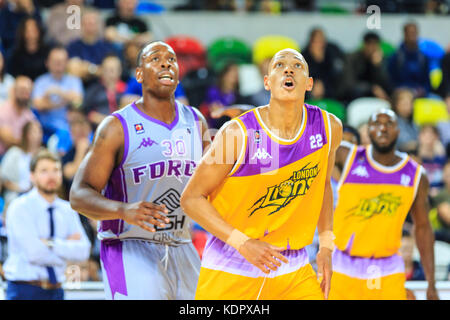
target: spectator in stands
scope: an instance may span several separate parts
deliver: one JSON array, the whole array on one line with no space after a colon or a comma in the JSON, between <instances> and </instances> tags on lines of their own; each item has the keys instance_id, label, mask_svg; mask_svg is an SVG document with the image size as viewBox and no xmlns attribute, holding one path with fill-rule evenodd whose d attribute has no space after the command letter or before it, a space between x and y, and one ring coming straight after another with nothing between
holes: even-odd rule
<instances>
[{"instance_id":1,"label":"spectator in stands","mask_svg":"<svg viewBox=\"0 0 450 320\"><path fill-rule=\"evenodd\" d=\"M21 194L31 190L30 169L29 170L32 157L38 152L42 145L42 131L40 123L35 120L26 123L22 130L22 142L17 146L13 146L7 151L2 159L0 170L0 177L2 181L4 189L4 195L5 207L9 206L9 203Z\"/></svg>"},{"instance_id":2,"label":"spectator in stands","mask_svg":"<svg viewBox=\"0 0 450 320\"><path fill-rule=\"evenodd\" d=\"M345 61L345 56L338 46L328 41L327 40L323 30L319 28L314 28L310 33L308 44L302 52L305 59L308 63L310 76L314 78L314 84L312 92L307 92L307 99L337 98L341 95L344 88L342 79Z\"/></svg>"},{"instance_id":3,"label":"spectator in stands","mask_svg":"<svg viewBox=\"0 0 450 320\"><path fill-rule=\"evenodd\" d=\"M73 119L70 124L70 131L72 143L72 147L62 158L64 184L65 194L68 200L68 195L72 182L74 176L85 155L86 154L91 143L92 135L92 131L91 126L88 120L82 114L78 114L78 116Z\"/></svg>"},{"instance_id":4,"label":"spectator in stands","mask_svg":"<svg viewBox=\"0 0 450 320\"><path fill-rule=\"evenodd\" d=\"M419 50L418 41L418 28L417 24L413 22L409 22L403 26L404 40L398 49L390 58L388 70L390 74L392 83L395 88L402 87L407 87L413 90L415 97L425 96L430 92L429 69L429 62L427 57Z\"/></svg>"},{"instance_id":5,"label":"spectator in stands","mask_svg":"<svg viewBox=\"0 0 450 320\"><path fill-rule=\"evenodd\" d=\"M437 227L435 231L436 240L444 241L450 244L450 161L448 160L443 169L443 173L444 187L437 196L433 198L432 205L436 208L437 212Z\"/></svg>"},{"instance_id":6,"label":"spectator in stands","mask_svg":"<svg viewBox=\"0 0 450 320\"><path fill-rule=\"evenodd\" d=\"M210 127L218 129L227 121L237 115L226 114L226 110L233 105L243 103L243 99L240 95L239 90L239 85L238 66L233 63L229 63L220 71L217 77L217 84L211 86L207 91L206 100L200 107L201 112L204 114L209 123Z\"/></svg>"},{"instance_id":7,"label":"spectator in stands","mask_svg":"<svg viewBox=\"0 0 450 320\"><path fill-rule=\"evenodd\" d=\"M390 90L389 76L386 69L383 54L380 45L380 37L375 33L369 32L364 35L362 48L352 54L349 55L346 63L345 74L346 85L350 99L355 99L361 97L376 97L382 99L389 100Z\"/></svg>"},{"instance_id":8,"label":"spectator in stands","mask_svg":"<svg viewBox=\"0 0 450 320\"><path fill-rule=\"evenodd\" d=\"M66 1L57 4L50 9L48 17L46 20L47 33L50 38L58 44L66 46L71 42L81 37L81 28L73 27L68 28L68 24L74 23L77 21L73 18L73 14L77 11L70 10L70 6L77 6L81 13L84 8L84 0L64 0Z\"/></svg>"},{"instance_id":9,"label":"spectator in stands","mask_svg":"<svg viewBox=\"0 0 450 320\"><path fill-rule=\"evenodd\" d=\"M443 169L446 159L445 149L440 141L439 133L436 127L431 125L425 125L420 129L419 136L418 156L422 162L422 165L426 171L430 184L430 196L435 197L443 185Z\"/></svg>"},{"instance_id":10,"label":"spectator in stands","mask_svg":"<svg viewBox=\"0 0 450 320\"><path fill-rule=\"evenodd\" d=\"M22 20L17 30L17 35L15 45L11 55L8 60L9 73L15 77L19 75L25 75L29 77L34 81L39 76L48 71L45 64L50 48L44 41L44 31L39 21L34 18L29 17Z\"/></svg>"},{"instance_id":11,"label":"spectator in stands","mask_svg":"<svg viewBox=\"0 0 450 320\"><path fill-rule=\"evenodd\" d=\"M70 104L76 107L81 106L83 95L83 87L80 79L72 75L67 74L66 70L68 59L68 55L66 49L59 45L51 50L47 60L47 65L49 72L39 77L36 81L32 96L33 102L33 106L43 127L44 133L44 143L47 143L48 138L58 130L64 130L69 131L69 126L67 118L67 110Z\"/></svg>"},{"instance_id":12,"label":"spectator in stands","mask_svg":"<svg viewBox=\"0 0 450 320\"><path fill-rule=\"evenodd\" d=\"M135 12L138 2L137 0L117 0L117 8L113 15L106 20L105 38L109 41L118 45L121 47L128 41L134 40L141 45L149 43L152 38L152 34L145 21L135 15Z\"/></svg>"},{"instance_id":13,"label":"spectator in stands","mask_svg":"<svg viewBox=\"0 0 450 320\"><path fill-rule=\"evenodd\" d=\"M100 76L99 80L93 83L87 88L83 103L83 109L89 120L93 125L95 127L108 115L119 109L120 100L125 90L126 85L120 78L122 72L121 61L117 56L107 56L103 61L100 70Z\"/></svg>"},{"instance_id":14,"label":"spectator in stands","mask_svg":"<svg viewBox=\"0 0 450 320\"><path fill-rule=\"evenodd\" d=\"M130 79L135 77L135 74L137 66L137 58L139 54L139 53L143 47L138 42L134 41L127 41L124 45L123 53L124 57L124 69L122 73L122 79L128 82Z\"/></svg>"},{"instance_id":15,"label":"spectator in stands","mask_svg":"<svg viewBox=\"0 0 450 320\"><path fill-rule=\"evenodd\" d=\"M6 72L5 60L3 55L0 50L0 105L9 98L10 90L11 90L14 84L14 77L7 73Z\"/></svg>"},{"instance_id":16,"label":"spectator in stands","mask_svg":"<svg viewBox=\"0 0 450 320\"><path fill-rule=\"evenodd\" d=\"M12 202L8 208L6 216L6 224L8 240L8 258L4 266L5 275L7 281L6 300L60 300L64 299L62 284L65 280L64 272L68 261L85 261L89 258L90 244L80 222L79 215L72 210L68 202L58 198L57 193L62 183L62 172L60 160L54 155L44 149L32 159L30 167L32 181L35 188Z\"/></svg>"},{"instance_id":17,"label":"spectator in stands","mask_svg":"<svg viewBox=\"0 0 450 320\"><path fill-rule=\"evenodd\" d=\"M397 142L397 146L399 150L406 152L413 152L417 151L418 143L419 130L418 126L414 123L413 118L413 104L414 98L413 94L411 90L407 88L399 88L394 91L392 98L392 106L398 117L397 121L398 121L399 134Z\"/></svg>"},{"instance_id":18,"label":"spectator in stands","mask_svg":"<svg viewBox=\"0 0 450 320\"><path fill-rule=\"evenodd\" d=\"M8 58L14 45L16 36L16 31L18 27L20 22L26 17L34 17L37 21L41 21L40 13L38 8L34 5L33 0L7 0L7 4L2 8L0 10L0 38L2 43L3 49L6 54Z\"/></svg>"},{"instance_id":19,"label":"spectator in stands","mask_svg":"<svg viewBox=\"0 0 450 320\"><path fill-rule=\"evenodd\" d=\"M270 100L270 91L266 90L263 86L263 88L249 97L248 98L248 103L251 105L256 106L260 106L268 104ZM271 59L272 58L266 58L259 63L258 68L261 76L263 79L266 74L267 76L269 66Z\"/></svg>"},{"instance_id":20,"label":"spectator in stands","mask_svg":"<svg viewBox=\"0 0 450 320\"><path fill-rule=\"evenodd\" d=\"M70 59L68 67L70 73L82 79L86 82L98 76L98 68L105 56L112 53L116 53L114 46L103 38L101 30L102 30L101 21L102 21L98 12L92 9L85 9L81 17L81 38L73 41L68 45L68 51Z\"/></svg>"},{"instance_id":21,"label":"spectator in stands","mask_svg":"<svg viewBox=\"0 0 450 320\"><path fill-rule=\"evenodd\" d=\"M35 117L30 109L31 95L33 84L29 78L24 76L20 76L16 78L13 88L12 93L7 101L3 103L0 107L0 158L5 153L6 149L13 145L19 145L22 138L22 127L28 122L35 119Z\"/></svg>"}]
</instances>

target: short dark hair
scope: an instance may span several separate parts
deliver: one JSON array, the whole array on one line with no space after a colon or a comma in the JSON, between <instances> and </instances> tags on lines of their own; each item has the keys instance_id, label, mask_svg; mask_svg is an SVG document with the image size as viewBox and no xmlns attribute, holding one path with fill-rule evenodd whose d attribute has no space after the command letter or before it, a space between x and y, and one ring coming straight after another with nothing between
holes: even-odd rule
<instances>
[{"instance_id":1,"label":"short dark hair","mask_svg":"<svg viewBox=\"0 0 450 320\"><path fill-rule=\"evenodd\" d=\"M41 149L32 159L30 165L30 170L31 172L35 172L38 163L42 160L50 160L61 164L61 161L59 157L55 154L46 149Z\"/></svg>"},{"instance_id":2,"label":"short dark hair","mask_svg":"<svg viewBox=\"0 0 450 320\"><path fill-rule=\"evenodd\" d=\"M378 34L374 32L368 32L364 35L363 39L364 43L366 43L370 41L373 41L380 42L380 38Z\"/></svg>"},{"instance_id":3,"label":"short dark hair","mask_svg":"<svg viewBox=\"0 0 450 320\"><path fill-rule=\"evenodd\" d=\"M360 134L357 129L356 129L353 127L348 125L344 125L343 128L343 132L349 132L354 135L357 141L357 144L360 145L361 143L361 139Z\"/></svg>"}]
</instances>

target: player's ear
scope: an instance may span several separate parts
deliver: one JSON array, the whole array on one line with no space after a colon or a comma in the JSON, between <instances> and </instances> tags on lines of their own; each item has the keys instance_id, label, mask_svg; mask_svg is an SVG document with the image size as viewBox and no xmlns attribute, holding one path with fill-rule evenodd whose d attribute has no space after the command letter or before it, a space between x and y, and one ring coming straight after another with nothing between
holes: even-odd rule
<instances>
[{"instance_id":1,"label":"player's ear","mask_svg":"<svg viewBox=\"0 0 450 320\"><path fill-rule=\"evenodd\" d=\"M141 67L137 67L136 70L136 79L138 83L142 83L143 81L143 69Z\"/></svg>"},{"instance_id":2,"label":"player's ear","mask_svg":"<svg viewBox=\"0 0 450 320\"><path fill-rule=\"evenodd\" d=\"M306 91L311 91L313 87L313 82L314 82L312 77L308 77L306 85Z\"/></svg>"},{"instance_id":3,"label":"player's ear","mask_svg":"<svg viewBox=\"0 0 450 320\"><path fill-rule=\"evenodd\" d=\"M267 75L265 75L264 78L264 88L266 91L270 91L270 83L269 79Z\"/></svg>"}]
</instances>

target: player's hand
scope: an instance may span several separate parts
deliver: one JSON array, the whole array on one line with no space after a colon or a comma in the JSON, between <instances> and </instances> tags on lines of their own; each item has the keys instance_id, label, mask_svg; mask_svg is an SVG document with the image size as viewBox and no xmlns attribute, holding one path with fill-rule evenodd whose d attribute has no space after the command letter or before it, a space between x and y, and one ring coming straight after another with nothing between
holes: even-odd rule
<instances>
[{"instance_id":1,"label":"player's hand","mask_svg":"<svg viewBox=\"0 0 450 320\"><path fill-rule=\"evenodd\" d=\"M316 259L318 270L318 276L319 278L323 277L320 286L325 297L325 299L328 299L332 274L332 251L327 248L321 248L317 254Z\"/></svg>"},{"instance_id":2,"label":"player's hand","mask_svg":"<svg viewBox=\"0 0 450 320\"><path fill-rule=\"evenodd\" d=\"M427 290L426 294L427 300L439 300L439 298L435 286L431 286L429 285L427 289Z\"/></svg>"},{"instance_id":3,"label":"player's hand","mask_svg":"<svg viewBox=\"0 0 450 320\"><path fill-rule=\"evenodd\" d=\"M168 211L165 205L158 205L153 203L142 201L134 203L126 204L125 203L120 213L121 218L128 223L134 225L141 227L141 228L150 232L156 232L155 227L165 228L165 223L169 223L170 221L165 215ZM154 227L147 225L149 224L154 226Z\"/></svg>"},{"instance_id":4,"label":"player's hand","mask_svg":"<svg viewBox=\"0 0 450 320\"><path fill-rule=\"evenodd\" d=\"M288 259L279 253L285 250L284 248L277 247L265 242L258 240L253 239L249 239L241 246L239 252L245 259L258 268L263 272L267 274L270 273L270 270L275 271L281 266L280 260L285 263L288 263Z\"/></svg>"}]
</instances>

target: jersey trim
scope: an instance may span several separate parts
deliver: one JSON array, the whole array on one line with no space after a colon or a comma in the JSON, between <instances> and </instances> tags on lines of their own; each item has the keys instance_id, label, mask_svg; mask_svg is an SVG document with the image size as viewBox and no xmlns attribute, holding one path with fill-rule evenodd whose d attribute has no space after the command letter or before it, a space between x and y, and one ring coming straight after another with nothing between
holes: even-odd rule
<instances>
[{"instance_id":1,"label":"jersey trim","mask_svg":"<svg viewBox=\"0 0 450 320\"><path fill-rule=\"evenodd\" d=\"M119 119L120 122L122 126L124 134L124 150L123 154L119 167L122 167L125 162L128 155L129 147L129 138L128 127L126 121L123 117L123 116L118 113L112 113L112 115Z\"/></svg>"},{"instance_id":2,"label":"jersey trim","mask_svg":"<svg viewBox=\"0 0 450 320\"><path fill-rule=\"evenodd\" d=\"M420 165L419 164L416 173L414 184L414 193L413 200L414 202L417 194L418 188L422 175L424 172L424 168Z\"/></svg>"},{"instance_id":3,"label":"jersey trim","mask_svg":"<svg viewBox=\"0 0 450 320\"><path fill-rule=\"evenodd\" d=\"M385 166L379 163L375 160L372 158L373 146L369 144L366 148L366 156L370 165L375 169L381 172L388 173L392 173L396 172L400 170L408 163L409 157L404 153L395 152L397 153L395 154L403 159L398 163L392 166Z\"/></svg>"},{"instance_id":4,"label":"jersey trim","mask_svg":"<svg viewBox=\"0 0 450 320\"><path fill-rule=\"evenodd\" d=\"M178 123L179 119L179 108L178 103L179 102L175 101L175 117L173 121L169 124L154 118L143 112L136 106L135 102L132 103L132 107L139 115L148 120L164 127L168 129L168 130L172 130Z\"/></svg>"},{"instance_id":5,"label":"jersey trim","mask_svg":"<svg viewBox=\"0 0 450 320\"><path fill-rule=\"evenodd\" d=\"M293 139L284 139L279 137L272 132L270 130L265 124L262 120L259 110L261 107L256 108L253 110L257 120L260 125L269 137L276 142L280 144L287 145L293 144L297 142L303 134L305 130L307 121L307 110L304 104L303 106L303 112L302 123L300 128L296 135Z\"/></svg>"},{"instance_id":6,"label":"jersey trim","mask_svg":"<svg viewBox=\"0 0 450 320\"><path fill-rule=\"evenodd\" d=\"M239 168L241 166L242 162L244 159L247 147L247 136L245 126L242 121L241 119L234 119L236 120L231 120L230 123L235 122L239 127L243 138L243 142L241 148L238 158L236 162L228 175L228 176L232 176Z\"/></svg>"}]
</instances>

